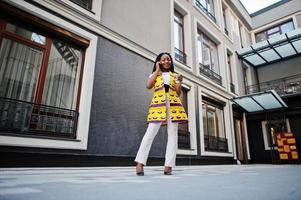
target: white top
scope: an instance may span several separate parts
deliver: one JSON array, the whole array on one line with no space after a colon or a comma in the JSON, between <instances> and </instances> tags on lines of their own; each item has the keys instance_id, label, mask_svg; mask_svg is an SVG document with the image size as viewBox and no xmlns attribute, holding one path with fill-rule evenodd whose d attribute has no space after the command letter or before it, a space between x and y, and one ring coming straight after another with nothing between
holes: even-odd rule
<instances>
[{"instance_id":1,"label":"white top","mask_svg":"<svg viewBox=\"0 0 301 200\"><path fill-rule=\"evenodd\" d=\"M162 76L164 84L166 85L170 85L170 73L168 72L162 72Z\"/></svg>"},{"instance_id":2,"label":"white top","mask_svg":"<svg viewBox=\"0 0 301 200\"><path fill-rule=\"evenodd\" d=\"M162 72L163 83L166 85L170 85L170 73L168 72ZM149 76L149 78L154 75L152 74Z\"/></svg>"}]
</instances>

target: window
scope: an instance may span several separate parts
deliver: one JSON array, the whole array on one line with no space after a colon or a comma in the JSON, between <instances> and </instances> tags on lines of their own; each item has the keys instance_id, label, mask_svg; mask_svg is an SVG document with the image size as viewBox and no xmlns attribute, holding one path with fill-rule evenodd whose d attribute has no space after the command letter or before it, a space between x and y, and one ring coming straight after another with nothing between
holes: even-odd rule
<instances>
[{"instance_id":1,"label":"window","mask_svg":"<svg viewBox=\"0 0 301 200\"><path fill-rule=\"evenodd\" d=\"M86 8L84 9L91 11L92 9L92 0L69 0L72 2L82 7L82 8Z\"/></svg>"},{"instance_id":2,"label":"window","mask_svg":"<svg viewBox=\"0 0 301 200\"><path fill-rule=\"evenodd\" d=\"M294 26L293 21L289 21L282 24L276 26L269 29L256 34L255 36L256 42L259 42L282 34L287 33L295 29Z\"/></svg>"},{"instance_id":3,"label":"window","mask_svg":"<svg viewBox=\"0 0 301 200\"><path fill-rule=\"evenodd\" d=\"M225 34L229 36L228 26L227 21L226 10L223 6L223 16L224 30Z\"/></svg>"},{"instance_id":4,"label":"window","mask_svg":"<svg viewBox=\"0 0 301 200\"><path fill-rule=\"evenodd\" d=\"M0 114L0 132L11 132L23 134L45 135L47 136L75 138L78 113L78 109L82 70L82 66L85 48L67 40L62 40L57 36L45 34L47 32L33 30L7 21L1 21L4 30L1 34L0 59Z\"/></svg>"},{"instance_id":5,"label":"window","mask_svg":"<svg viewBox=\"0 0 301 200\"><path fill-rule=\"evenodd\" d=\"M239 30L239 35L240 45L242 49L244 47L242 35L243 28L241 24L239 22L239 27L238 32Z\"/></svg>"},{"instance_id":6,"label":"window","mask_svg":"<svg viewBox=\"0 0 301 200\"><path fill-rule=\"evenodd\" d=\"M196 5L208 15L211 19L212 20L216 23L216 20L214 10L214 0L195 0Z\"/></svg>"},{"instance_id":7,"label":"window","mask_svg":"<svg viewBox=\"0 0 301 200\"><path fill-rule=\"evenodd\" d=\"M235 93L235 85L233 83L233 76L232 71L231 58L231 54L227 53L227 64L229 72L229 76L230 80L229 79L230 83L230 89L232 93Z\"/></svg>"},{"instance_id":8,"label":"window","mask_svg":"<svg viewBox=\"0 0 301 200\"><path fill-rule=\"evenodd\" d=\"M220 103L206 97L203 97L202 107L203 111L203 126L205 142L205 150L224 151L228 151L227 140L225 135L224 120L223 104Z\"/></svg>"},{"instance_id":9,"label":"window","mask_svg":"<svg viewBox=\"0 0 301 200\"><path fill-rule=\"evenodd\" d=\"M197 45L198 51L198 58L200 70L200 73L205 75L209 78L221 85L221 77L219 74L218 53L218 51L217 44L215 43L204 34L201 32L199 32L198 37Z\"/></svg>"},{"instance_id":10,"label":"window","mask_svg":"<svg viewBox=\"0 0 301 200\"><path fill-rule=\"evenodd\" d=\"M191 149L190 136L190 134L188 126L189 121L188 123L179 124L178 131L178 147L181 149ZM182 90L180 98L184 108L188 116L188 95L189 89L184 87L182 87Z\"/></svg>"},{"instance_id":11,"label":"window","mask_svg":"<svg viewBox=\"0 0 301 200\"><path fill-rule=\"evenodd\" d=\"M201 52L199 55L199 63L203 65L204 67L208 68L213 71L219 74L218 57L218 55L217 44L215 43L205 35L202 33L200 33L198 39L198 45L199 49L197 49Z\"/></svg>"},{"instance_id":12,"label":"window","mask_svg":"<svg viewBox=\"0 0 301 200\"><path fill-rule=\"evenodd\" d=\"M175 52L175 56L176 60L177 60L185 64L186 64L186 55L184 52L184 30L183 17L180 13L175 10L174 13L174 38Z\"/></svg>"}]
</instances>

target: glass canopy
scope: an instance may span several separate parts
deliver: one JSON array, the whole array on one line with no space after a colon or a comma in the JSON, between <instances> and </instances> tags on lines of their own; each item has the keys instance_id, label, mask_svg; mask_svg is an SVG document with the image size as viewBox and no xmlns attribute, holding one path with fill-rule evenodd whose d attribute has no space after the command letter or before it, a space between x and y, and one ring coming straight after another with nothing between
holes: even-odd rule
<instances>
[{"instance_id":1,"label":"glass canopy","mask_svg":"<svg viewBox=\"0 0 301 200\"><path fill-rule=\"evenodd\" d=\"M299 55L301 52L301 28L290 32L277 36L271 38L254 44L248 47L237 50L238 57L253 67L257 67L269 64Z\"/></svg>"},{"instance_id":2,"label":"glass canopy","mask_svg":"<svg viewBox=\"0 0 301 200\"><path fill-rule=\"evenodd\" d=\"M282 100L280 96L273 90L268 90L270 91L267 91L256 93L249 95L233 98L232 100L246 111L249 112L255 112L271 110L285 108L287 107L286 103Z\"/></svg>"}]
</instances>

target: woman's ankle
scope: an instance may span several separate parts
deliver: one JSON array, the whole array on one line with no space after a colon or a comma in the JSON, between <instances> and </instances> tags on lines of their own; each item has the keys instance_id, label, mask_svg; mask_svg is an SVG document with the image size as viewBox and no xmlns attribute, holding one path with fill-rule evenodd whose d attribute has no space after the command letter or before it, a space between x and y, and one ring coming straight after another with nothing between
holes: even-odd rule
<instances>
[{"instance_id":1,"label":"woman's ankle","mask_svg":"<svg viewBox=\"0 0 301 200\"><path fill-rule=\"evenodd\" d=\"M137 162L136 166L144 167L142 166L145 166L141 163Z\"/></svg>"},{"instance_id":2,"label":"woman's ankle","mask_svg":"<svg viewBox=\"0 0 301 200\"><path fill-rule=\"evenodd\" d=\"M165 166L164 169L165 172L171 172L172 171L172 167L168 166Z\"/></svg>"},{"instance_id":3,"label":"woman's ankle","mask_svg":"<svg viewBox=\"0 0 301 200\"><path fill-rule=\"evenodd\" d=\"M143 169L144 165L142 163L138 163L137 161L136 168L137 170L142 171L143 171Z\"/></svg>"}]
</instances>

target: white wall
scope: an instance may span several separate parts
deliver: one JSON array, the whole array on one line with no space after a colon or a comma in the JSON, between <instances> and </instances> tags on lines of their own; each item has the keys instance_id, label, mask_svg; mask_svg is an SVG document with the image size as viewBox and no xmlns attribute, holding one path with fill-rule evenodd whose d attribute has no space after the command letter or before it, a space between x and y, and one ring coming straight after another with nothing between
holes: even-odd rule
<instances>
[{"instance_id":1,"label":"white wall","mask_svg":"<svg viewBox=\"0 0 301 200\"><path fill-rule=\"evenodd\" d=\"M103 0L101 19L101 23L105 26L140 45L149 50L157 54L164 51L170 51L170 37L171 33L170 26L171 21L170 16L170 1L155 0L151 1L147 0L132 0L128 1L120 0Z\"/></svg>"}]
</instances>

